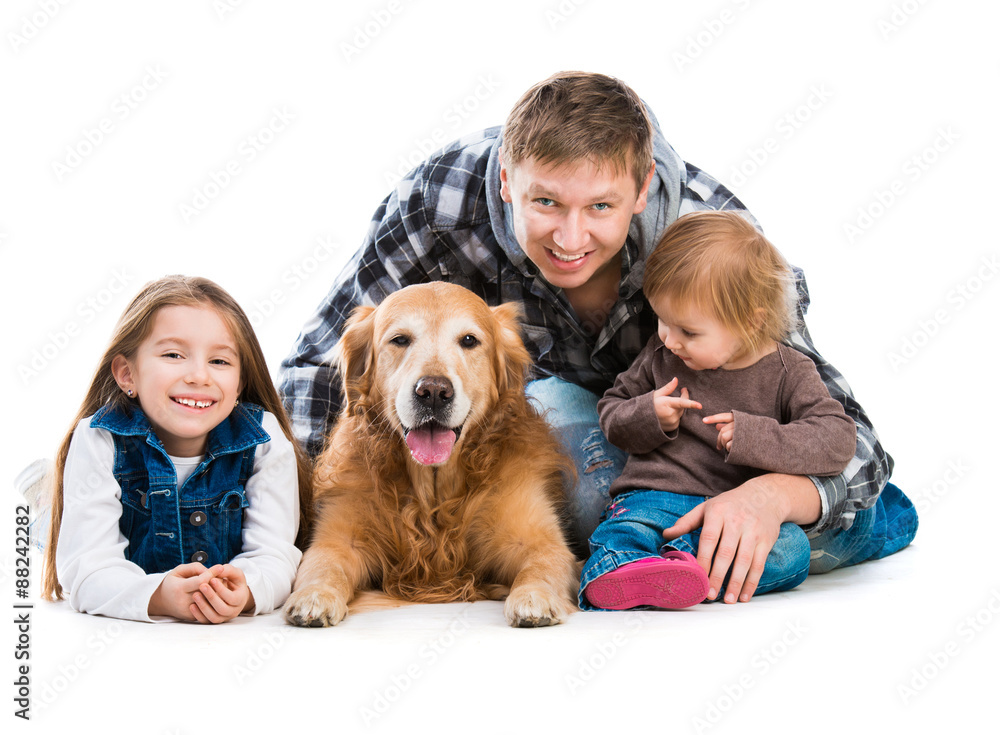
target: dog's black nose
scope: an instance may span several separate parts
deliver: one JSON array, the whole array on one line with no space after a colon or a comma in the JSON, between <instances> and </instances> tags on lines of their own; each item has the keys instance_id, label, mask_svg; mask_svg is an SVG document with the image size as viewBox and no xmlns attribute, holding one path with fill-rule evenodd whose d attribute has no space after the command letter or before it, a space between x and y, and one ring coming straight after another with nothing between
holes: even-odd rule
<instances>
[{"instance_id":1,"label":"dog's black nose","mask_svg":"<svg viewBox=\"0 0 1000 735\"><path fill-rule=\"evenodd\" d=\"M454 389L450 380L442 376L425 376L416 383L414 390L417 402L426 407L434 410L450 402L454 396Z\"/></svg>"}]
</instances>

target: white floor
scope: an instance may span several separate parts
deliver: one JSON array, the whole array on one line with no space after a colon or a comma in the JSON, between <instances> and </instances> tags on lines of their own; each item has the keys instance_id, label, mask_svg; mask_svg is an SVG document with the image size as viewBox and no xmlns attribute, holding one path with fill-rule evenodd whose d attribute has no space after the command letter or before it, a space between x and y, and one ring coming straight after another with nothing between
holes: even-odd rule
<instances>
[{"instance_id":1,"label":"white floor","mask_svg":"<svg viewBox=\"0 0 1000 735\"><path fill-rule=\"evenodd\" d=\"M293 629L276 614L215 627L180 624L149 625L74 614L65 603L38 603L32 612L34 719L47 732L70 731L84 714L105 732L126 732L132 723L145 723L142 732L202 733L232 722L253 732L280 731L297 722L328 732L397 732L411 729L447 732L541 732L552 728L615 732L635 723L680 732L743 732L765 726L776 732L908 732L956 731L974 724L988 710L993 694L1000 591L970 591L971 580L949 559L920 544L881 562L809 579L796 591L761 597L741 606L703 605L685 611L578 613L562 626L536 630L510 629L503 622L500 603L433 605L352 614L335 629Z\"/></svg>"},{"instance_id":2,"label":"white floor","mask_svg":"<svg viewBox=\"0 0 1000 735\"><path fill-rule=\"evenodd\" d=\"M0 341L6 380L0 435L0 478L13 526L14 477L30 461L56 452L119 314L144 282L169 273L204 274L230 290L251 315L272 372L364 234L371 214L399 176L427 152L460 135L501 123L523 90L561 68L601 71L624 79L648 102L678 153L733 188L791 262L806 269L813 300L807 322L820 351L846 375L896 463L893 479L917 502L922 521L915 545L891 559L807 580L798 590L741 604L656 614L580 613L557 629L515 630L505 628L498 604L416 607L356 614L335 630L297 630L271 615L215 627L133 624L75 614L64 605L31 600L30 671L32 732L191 733L288 731L625 732L636 724L671 732L936 732L995 720L1000 598L994 542L1000 501L995 474L1000 250L992 211L1000 162L1000 106L996 93L1000 5L985 0L804 3L791 0L666 3L659 0L512 0L499 5L451 0L328 2L75 3L11 0L0 9L0 101ZM16 711L19 629L11 622L0 657L0 718ZM0 603L15 620L13 533L0 554Z\"/></svg>"}]
</instances>

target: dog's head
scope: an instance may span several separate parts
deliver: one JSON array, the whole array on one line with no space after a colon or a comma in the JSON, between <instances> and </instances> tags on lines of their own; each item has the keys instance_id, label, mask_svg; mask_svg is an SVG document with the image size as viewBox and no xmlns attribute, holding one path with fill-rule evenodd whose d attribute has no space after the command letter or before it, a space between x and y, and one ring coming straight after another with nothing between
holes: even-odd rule
<instances>
[{"instance_id":1,"label":"dog's head","mask_svg":"<svg viewBox=\"0 0 1000 735\"><path fill-rule=\"evenodd\" d=\"M525 373L531 361L519 335L520 305L510 303L490 308L480 297L457 285L441 282L409 286L388 296L378 307L359 307L351 314L339 344L339 366L344 388L344 410L347 416L375 412L403 437L413 459L423 465L441 465L448 461L465 431L479 423L507 390L523 392Z\"/></svg>"}]
</instances>

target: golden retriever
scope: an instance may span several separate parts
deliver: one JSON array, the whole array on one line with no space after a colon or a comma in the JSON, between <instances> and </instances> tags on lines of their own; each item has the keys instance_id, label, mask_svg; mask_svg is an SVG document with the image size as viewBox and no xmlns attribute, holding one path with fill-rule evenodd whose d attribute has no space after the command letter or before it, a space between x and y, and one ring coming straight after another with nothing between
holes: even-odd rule
<instances>
[{"instance_id":1,"label":"golden retriever","mask_svg":"<svg viewBox=\"0 0 1000 735\"><path fill-rule=\"evenodd\" d=\"M457 285L438 282L407 287L387 297L378 307L359 307L350 316L340 342L338 359L344 394L343 410L314 472L317 521L283 614L290 624L314 627L336 625L344 618L357 591L380 588L391 598L417 602L440 602L506 598L503 615L512 627L532 627L559 624L576 608L577 564L565 541L559 520L564 474L572 472L548 426L524 397L524 380L531 360L519 336L520 307L513 303L490 308L480 297Z\"/></svg>"}]
</instances>

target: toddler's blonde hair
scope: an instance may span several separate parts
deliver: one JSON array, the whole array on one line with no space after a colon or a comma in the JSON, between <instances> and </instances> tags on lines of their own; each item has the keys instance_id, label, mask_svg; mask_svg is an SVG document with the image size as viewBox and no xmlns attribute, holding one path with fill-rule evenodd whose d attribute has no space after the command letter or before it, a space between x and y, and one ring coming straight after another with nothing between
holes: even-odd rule
<instances>
[{"instance_id":1,"label":"toddler's blonde hair","mask_svg":"<svg viewBox=\"0 0 1000 735\"><path fill-rule=\"evenodd\" d=\"M652 254L646 259L643 288L648 301L665 296L681 308L692 306L715 319L742 342L744 354L752 354L771 341L784 341L795 327L795 291L793 274L781 254L748 220L735 211L700 211L681 216L665 230Z\"/></svg>"}]
</instances>

